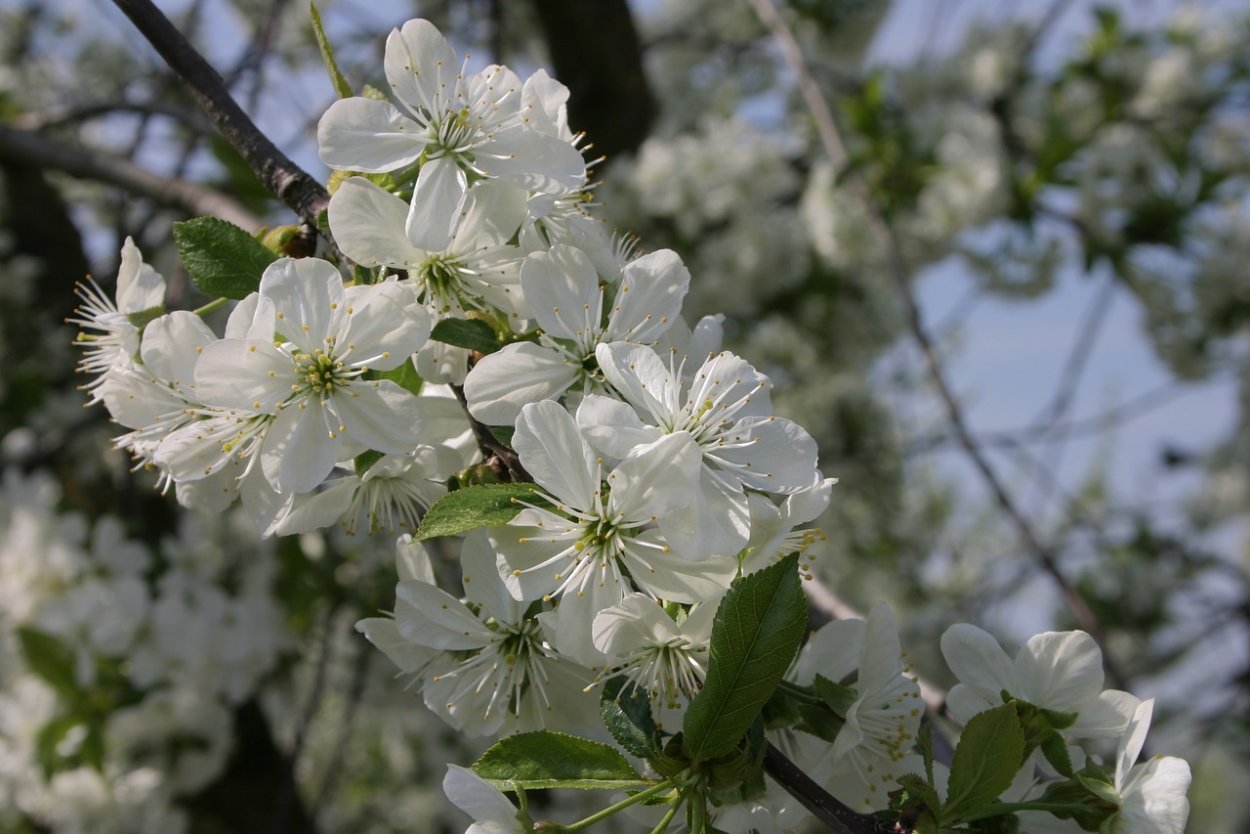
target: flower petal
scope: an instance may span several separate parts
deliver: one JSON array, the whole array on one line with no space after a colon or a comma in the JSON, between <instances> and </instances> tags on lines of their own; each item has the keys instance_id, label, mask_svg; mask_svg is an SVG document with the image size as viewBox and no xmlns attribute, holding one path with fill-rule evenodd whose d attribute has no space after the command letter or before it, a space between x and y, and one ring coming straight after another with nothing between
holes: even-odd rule
<instances>
[{"instance_id":1,"label":"flower petal","mask_svg":"<svg viewBox=\"0 0 1250 834\"><path fill-rule=\"evenodd\" d=\"M405 231L409 207L404 201L362 177L351 177L340 183L328 206L328 217L335 241L343 253L356 262L369 267L386 266L412 270L417 267L427 258L427 251L412 244Z\"/></svg>"},{"instance_id":2,"label":"flower petal","mask_svg":"<svg viewBox=\"0 0 1250 834\"><path fill-rule=\"evenodd\" d=\"M387 38L384 56L384 69L386 77L397 99L415 112L437 113L445 108L438 106L440 101L445 104L450 91L458 87L456 80L460 70L455 52L440 31L426 19L415 19L407 21L401 28L392 30Z\"/></svg>"},{"instance_id":3,"label":"flower petal","mask_svg":"<svg viewBox=\"0 0 1250 834\"><path fill-rule=\"evenodd\" d=\"M572 416L560 405L551 400L527 405L522 409L513 438L513 445L526 469L538 484L559 500L576 510L587 510L594 506L599 488L593 454L579 432Z\"/></svg>"},{"instance_id":4,"label":"flower petal","mask_svg":"<svg viewBox=\"0 0 1250 834\"><path fill-rule=\"evenodd\" d=\"M391 171L416 163L427 144L419 125L405 116L393 105L388 102L359 97L336 100L320 119L317 132L319 153L323 162L331 168L376 173Z\"/></svg>"},{"instance_id":5,"label":"flower petal","mask_svg":"<svg viewBox=\"0 0 1250 834\"><path fill-rule=\"evenodd\" d=\"M690 274L678 255L671 250L665 249L645 255L630 262L625 267L603 340L649 343L668 330L679 317L682 304L689 288Z\"/></svg>"},{"instance_id":6,"label":"flower petal","mask_svg":"<svg viewBox=\"0 0 1250 834\"><path fill-rule=\"evenodd\" d=\"M516 342L483 358L465 377L464 390L471 414L480 421L489 425L512 425L525 404L558 397L574 383L582 373L581 368L556 350L531 342Z\"/></svg>"},{"instance_id":7,"label":"flower petal","mask_svg":"<svg viewBox=\"0 0 1250 834\"><path fill-rule=\"evenodd\" d=\"M959 680L993 703L999 703L1001 691L1013 687L1012 663L995 638L983 630L969 624L956 624L948 629L942 636L940 643L942 653L948 666Z\"/></svg>"},{"instance_id":8,"label":"flower petal","mask_svg":"<svg viewBox=\"0 0 1250 834\"><path fill-rule=\"evenodd\" d=\"M1031 637L1018 654L1014 664L1014 677L1019 690L1011 694L1044 708L1065 712L1080 712L1086 704L1097 699L1104 679L1101 650L1091 636L1081 631L1047 632Z\"/></svg>"},{"instance_id":9,"label":"flower petal","mask_svg":"<svg viewBox=\"0 0 1250 834\"><path fill-rule=\"evenodd\" d=\"M452 239L452 234L459 221L468 186L466 176L453 159L445 156L424 163L420 169L406 220L405 231L409 240L414 246L433 252L441 252L447 249Z\"/></svg>"}]
</instances>

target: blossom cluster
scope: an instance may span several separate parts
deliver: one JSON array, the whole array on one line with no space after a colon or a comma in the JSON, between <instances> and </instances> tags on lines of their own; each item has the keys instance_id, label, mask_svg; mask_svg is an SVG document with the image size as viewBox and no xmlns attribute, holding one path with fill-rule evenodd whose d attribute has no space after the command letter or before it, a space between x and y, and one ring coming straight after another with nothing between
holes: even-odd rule
<instances>
[{"instance_id":1,"label":"blossom cluster","mask_svg":"<svg viewBox=\"0 0 1250 834\"><path fill-rule=\"evenodd\" d=\"M524 81L500 65L472 71L431 24L417 19L390 33L384 64L392 98L343 97L322 118L318 130L321 158L336 171L326 219L341 259L277 258L230 313L220 336L193 312L164 312L164 281L127 242L115 300L88 286L78 318L90 394L128 431L116 440L190 507L217 512L239 497L263 534L288 534L339 524L351 532L386 528L414 533L424 512L455 486L507 472L533 482L508 521L470 531L460 550L461 589L440 588L430 556L410 534L398 543L396 604L392 617L364 619L358 626L412 680L430 709L464 734L493 736L534 729L590 730L598 722L599 686L619 675L650 695L663 727L676 729L681 712L707 681L715 613L735 581L797 552L801 574L811 569L812 522L827 508L834 482L818 469L816 442L802 426L773 412L770 379L741 357L723 349L718 315L688 325L681 314L692 275L671 249L641 254L590 215L588 171L566 113L567 89L540 71ZM804 696L828 683L844 694L834 731L772 727L773 741L846 805L860 811L886 810L906 775L926 768L916 749L924 706L888 609L879 606L864 620L835 621L811 636L784 684ZM1007 698L1041 709L1064 740L1123 736L1114 778L1115 812L1132 831L1143 814L1160 832L1181 830L1188 768L1177 759L1133 766L1151 709L1125 693L1103 693L1098 648L1081 633L1041 635L1013 665L987 634L958 625L944 637L943 651L962 684L949 696L952 715L966 722ZM714 824L723 831L788 830L806 813L776 787L719 803ZM455 770L448 780L458 806L488 807L496 831L511 805ZM1048 789L1034 779L1057 754L1026 762L1005 800L1026 803Z\"/></svg>"}]
</instances>

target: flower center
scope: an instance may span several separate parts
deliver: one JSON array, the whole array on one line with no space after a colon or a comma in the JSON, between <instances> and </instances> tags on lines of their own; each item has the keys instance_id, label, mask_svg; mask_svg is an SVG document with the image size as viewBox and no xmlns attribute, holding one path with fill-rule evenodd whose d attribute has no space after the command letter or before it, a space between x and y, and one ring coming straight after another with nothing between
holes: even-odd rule
<instances>
[{"instance_id":1,"label":"flower center","mask_svg":"<svg viewBox=\"0 0 1250 834\"><path fill-rule=\"evenodd\" d=\"M347 369L341 360L317 347L312 354L297 351L294 355L298 380L296 387L298 393L315 395L324 399L333 394L336 388L341 387L351 379L359 374L359 371Z\"/></svg>"}]
</instances>

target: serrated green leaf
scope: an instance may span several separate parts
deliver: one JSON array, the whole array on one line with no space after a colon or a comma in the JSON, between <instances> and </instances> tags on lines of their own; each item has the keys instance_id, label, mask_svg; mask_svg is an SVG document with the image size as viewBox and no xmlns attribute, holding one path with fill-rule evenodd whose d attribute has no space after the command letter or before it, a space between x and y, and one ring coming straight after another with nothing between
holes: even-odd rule
<instances>
[{"instance_id":1,"label":"serrated green leaf","mask_svg":"<svg viewBox=\"0 0 1250 834\"><path fill-rule=\"evenodd\" d=\"M900 802L897 807L901 809L905 808L913 813L923 808L936 814L942 805L936 790L928 780L920 775L913 773L907 773L896 781L907 794L899 798Z\"/></svg>"},{"instance_id":2,"label":"serrated green leaf","mask_svg":"<svg viewBox=\"0 0 1250 834\"><path fill-rule=\"evenodd\" d=\"M76 657L73 651L51 634L28 627L18 627L17 634L23 657L31 671L49 685L62 697L71 702L77 702L83 694L76 680Z\"/></svg>"},{"instance_id":3,"label":"serrated green leaf","mask_svg":"<svg viewBox=\"0 0 1250 834\"><path fill-rule=\"evenodd\" d=\"M600 703L602 719L612 736L624 750L641 758L655 758L660 751L659 735L651 709L651 702L645 691L631 683L622 675L610 680L604 685Z\"/></svg>"},{"instance_id":4,"label":"serrated green leaf","mask_svg":"<svg viewBox=\"0 0 1250 834\"><path fill-rule=\"evenodd\" d=\"M497 351L500 346L494 330L490 325L482 320L449 318L440 321L434 326L429 339L487 354Z\"/></svg>"},{"instance_id":5,"label":"serrated green leaf","mask_svg":"<svg viewBox=\"0 0 1250 834\"><path fill-rule=\"evenodd\" d=\"M1075 779L1091 794L1105 802L1118 806L1120 802L1120 797L1113 784L1094 778L1078 774Z\"/></svg>"},{"instance_id":6,"label":"serrated green leaf","mask_svg":"<svg viewBox=\"0 0 1250 834\"><path fill-rule=\"evenodd\" d=\"M952 761L946 804L941 815L943 825L951 825L991 803L1011 784L1023 761L1025 740L1014 702L981 713L971 719L964 728Z\"/></svg>"},{"instance_id":7,"label":"serrated green leaf","mask_svg":"<svg viewBox=\"0 0 1250 834\"><path fill-rule=\"evenodd\" d=\"M1072 777L1074 773L1068 748L1062 736L1057 732L1053 732L1044 739L1040 746L1043 754L1047 760L1057 772L1066 777Z\"/></svg>"},{"instance_id":8,"label":"serrated green leaf","mask_svg":"<svg viewBox=\"0 0 1250 834\"><path fill-rule=\"evenodd\" d=\"M525 507L521 502L545 506L535 485L527 483L505 483L467 486L450 493L432 506L426 514L414 538L418 542L438 537L462 535L480 527L505 525Z\"/></svg>"},{"instance_id":9,"label":"serrated green leaf","mask_svg":"<svg viewBox=\"0 0 1250 834\"><path fill-rule=\"evenodd\" d=\"M415 395L419 395L423 386L423 380L416 370L411 357L394 369L387 371L368 370L364 378L372 380L382 379L389 380Z\"/></svg>"},{"instance_id":10,"label":"serrated green leaf","mask_svg":"<svg viewBox=\"0 0 1250 834\"><path fill-rule=\"evenodd\" d=\"M777 687L799 647L807 626L806 604L797 571L798 554L792 554L773 565L736 581L721 601L713 623L707 676L700 692L692 700L683 719L684 746L693 763L714 758L734 750Z\"/></svg>"},{"instance_id":11,"label":"serrated green leaf","mask_svg":"<svg viewBox=\"0 0 1250 834\"><path fill-rule=\"evenodd\" d=\"M858 695L855 690L832 681L818 674L813 681L813 691L832 711L840 717L845 718L848 711L857 699Z\"/></svg>"},{"instance_id":12,"label":"serrated green leaf","mask_svg":"<svg viewBox=\"0 0 1250 834\"><path fill-rule=\"evenodd\" d=\"M321 17L316 5L310 3L310 13L314 34L320 53L338 99L353 97L354 92L337 65L332 46L324 30Z\"/></svg>"},{"instance_id":13,"label":"serrated green leaf","mask_svg":"<svg viewBox=\"0 0 1250 834\"><path fill-rule=\"evenodd\" d=\"M1056 730L1062 730L1067 729L1074 725L1079 716L1078 712L1064 712L1047 709L1040 709L1041 713L1046 719L1051 727Z\"/></svg>"},{"instance_id":14,"label":"serrated green leaf","mask_svg":"<svg viewBox=\"0 0 1250 834\"><path fill-rule=\"evenodd\" d=\"M502 740L487 750L472 767L476 774L503 790L511 789L514 784L526 789L563 788L617 790L647 786L649 782L636 772L619 752L608 745L571 735L550 731L540 731L513 735Z\"/></svg>"},{"instance_id":15,"label":"serrated green leaf","mask_svg":"<svg viewBox=\"0 0 1250 834\"><path fill-rule=\"evenodd\" d=\"M257 290L262 274L278 257L243 229L219 218L202 217L175 223L173 232L176 245L185 267L197 286L208 295L236 299L240 299Z\"/></svg>"},{"instance_id":16,"label":"serrated green leaf","mask_svg":"<svg viewBox=\"0 0 1250 834\"><path fill-rule=\"evenodd\" d=\"M933 767L934 757L931 721L926 717L922 720L917 737L917 746L921 753L926 779L931 785L934 781L934 771ZM935 811L940 807L936 805L932 806Z\"/></svg>"}]
</instances>

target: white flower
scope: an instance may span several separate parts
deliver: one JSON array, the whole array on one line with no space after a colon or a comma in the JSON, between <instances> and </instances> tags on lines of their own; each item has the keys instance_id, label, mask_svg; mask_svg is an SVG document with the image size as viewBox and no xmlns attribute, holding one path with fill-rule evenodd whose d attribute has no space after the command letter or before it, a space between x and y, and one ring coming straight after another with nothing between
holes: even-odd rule
<instances>
[{"instance_id":1,"label":"white flower","mask_svg":"<svg viewBox=\"0 0 1250 834\"><path fill-rule=\"evenodd\" d=\"M773 416L767 378L742 359L726 351L708 358L687 384L680 369L666 366L652 350L620 342L601 346L595 352L601 372L625 402L590 395L579 409L578 418L592 443L611 457L623 457L632 447L674 432L688 432L700 448L702 465L699 482L701 500L689 503L682 531L689 549L712 554L736 555L749 541L749 508L744 488L783 494L804 490L818 481L816 441L795 422Z\"/></svg>"},{"instance_id":2,"label":"white flower","mask_svg":"<svg viewBox=\"0 0 1250 834\"><path fill-rule=\"evenodd\" d=\"M593 644L592 621L600 611L620 602L631 588L627 575L640 590L656 598L687 603L699 602L727 587L738 566L735 559L689 560L668 546L663 533L669 513L695 498L699 453L689 435L680 431L633 450L618 466L609 470L581 436L572 417L557 403L546 401L524 406L512 441L522 463L557 510L526 508L511 521L512 537L501 541L500 565L510 592L519 600L560 597L555 613L542 615L560 651L587 665L601 665L603 657Z\"/></svg>"},{"instance_id":3,"label":"white flower","mask_svg":"<svg viewBox=\"0 0 1250 834\"><path fill-rule=\"evenodd\" d=\"M698 604L679 622L656 600L644 594L630 593L619 603L600 612L593 620L592 637L595 647L607 657L610 674L624 673L628 679L649 693L652 698L662 698L667 707L677 708L681 697L690 698L698 691L705 677L712 625L720 597L713 597Z\"/></svg>"},{"instance_id":4,"label":"white flower","mask_svg":"<svg viewBox=\"0 0 1250 834\"><path fill-rule=\"evenodd\" d=\"M331 199L327 214L337 244L348 257L365 266L385 266L405 270L419 297L433 316L463 317L466 310L500 309L515 317L522 301L517 271L521 251L509 244L526 216L525 192L503 183L485 183L474 188L451 222L453 233L443 249L433 250L414 244L405 230L406 207L403 201L360 176L343 181Z\"/></svg>"},{"instance_id":5,"label":"white flower","mask_svg":"<svg viewBox=\"0 0 1250 834\"><path fill-rule=\"evenodd\" d=\"M821 477L808 488L788 495L778 504L765 495L754 492L747 497L750 510L750 538L742 556L742 571L744 575L763 569L776 559L794 552L804 554L813 544L826 538L818 528L795 530L797 526L814 520L828 507L832 487L838 479Z\"/></svg>"},{"instance_id":6,"label":"white flower","mask_svg":"<svg viewBox=\"0 0 1250 834\"><path fill-rule=\"evenodd\" d=\"M420 615L404 597L397 597L394 616L362 619L356 623L355 628L388 657L400 670L403 675L418 676L432 661L441 656L441 651L407 640L399 631L397 623L400 619L408 620ZM434 585L436 581L430 559L423 545L412 540L411 535L403 535L396 542L396 570L401 584L407 582Z\"/></svg>"},{"instance_id":7,"label":"white flower","mask_svg":"<svg viewBox=\"0 0 1250 834\"><path fill-rule=\"evenodd\" d=\"M492 66L466 77L446 39L426 20L411 20L387 38L384 71L401 109L388 102L358 96L334 102L319 122L318 141L322 160L332 168L370 172L396 171L421 162L406 222L408 240L423 248L439 252L446 247L469 185L469 177L499 178L539 193L560 194L585 184L585 163L574 145L562 137L531 128L527 122L537 115L543 130L551 127L542 101L546 95L527 96L515 74L503 67ZM551 82L544 77L533 82L546 90Z\"/></svg>"},{"instance_id":8,"label":"white flower","mask_svg":"<svg viewBox=\"0 0 1250 834\"><path fill-rule=\"evenodd\" d=\"M410 451L417 443L415 397L389 380L368 381L362 377L366 370L392 370L408 360L430 334L430 319L409 288L394 281L344 288L338 271L325 261L281 259L267 268L261 279L257 317L270 320L283 341L255 337L223 339L205 347L195 368L196 391L205 404L266 418L258 430L254 421L246 421L231 435L228 418L223 432L194 437L198 423L180 431L193 433L189 441L216 448L228 458L242 439L260 443L260 459L266 479L280 492L306 492L315 488L346 455L348 439L365 448L398 455Z\"/></svg>"},{"instance_id":9,"label":"white flower","mask_svg":"<svg viewBox=\"0 0 1250 834\"><path fill-rule=\"evenodd\" d=\"M947 695L947 704L953 716L964 723L978 713L1001 705L1003 690L1015 698L1043 709L1078 715L1075 723L1062 732L1074 738L1113 737L1122 732L1139 701L1131 694L1115 690L1101 690L1104 677L1101 651L1089 635L1081 631L1047 632L1031 637L1013 660L1008 657L993 636L970 624L955 624L941 637L941 649L948 665L960 681Z\"/></svg>"},{"instance_id":10,"label":"white flower","mask_svg":"<svg viewBox=\"0 0 1250 834\"><path fill-rule=\"evenodd\" d=\"M1115 788L1121 799L1120 810L1111 817L1110 834L1181 834L1185 829L1189 811L1187 793L1191 780L1190 766L1183 759L1157 756L1141 764L1136 763L1151 721L1154 701L1150 699L1139 703L1120 741L1116 759Z\"/></svg>"},{"instance_id":11,"label":"white flower","mask_svg":"<svg viewBox=\"0 0 1250 834\"><path fill-rule=\"evenodd\" d=\"M443 790L448 799L457 807L473 818L474 822L468 828L464 834L524 834L533 828L524 813L518 809L497 789L468 769L450 763L443 784Z\"/></svg>"},{"instance_id":12,"label":"white flower","mask_svg":"<svg viewBox=\"0 0 1250 834\"><path fill-rule=\"evenodd\" d=\"M164 278L142 260L142 256L131 237L127 237L122 249L115 303L93 282L79 284L75 290L83 304L68 321L83 328L74 344L84 348L84 356L79 364L79 371L97 376L85 386L91 393L91 404L103 399L99 388L111 370L129 367L138 353L140 342L140 328L132 322L131 316L161 307L164 301L165 285Z\"/></svg>"},{"instance_id":13,"label":"white flower","mask_svg":"<svg viewBox=\"0 0 1250 834\"><path fill-rule=\"evenodd\" d=\"M580 381L581 394L589 391L600 377L595 373L596 349L601 343L623 341L640 345L651 344L665 333L677 319L691 278L678 256L670 250L659 250L625 264L619 284L604 282L588 256L580 249L562 244L528 256L519 271L526 302L541 330L538 342L517 342L483 358L466 377L465 392L472 415L489 425L513 424L523 405L545 399L557 399Z\"/></svg>"},{"instance_id":14,"label":"white flower","mask_svg":"<svg viewBox=\"0 0 1250 834\"><path fill-rule=\"evenodd\" d=\"M465 539L461 556L467 605L427 581L401 581L397 587L396 630L405 641L443 653L425 671L423 692L427 706L454 727L473 735L494 735L506 729L536 729L552 725L577 727L591 720L598 698L581 692L591 680L590 672L559 656L546 646L539 621L527 616L528 604L512 598L499 577L494 548L484 531L476 531Z\"/></svg>"}]
</instances>

